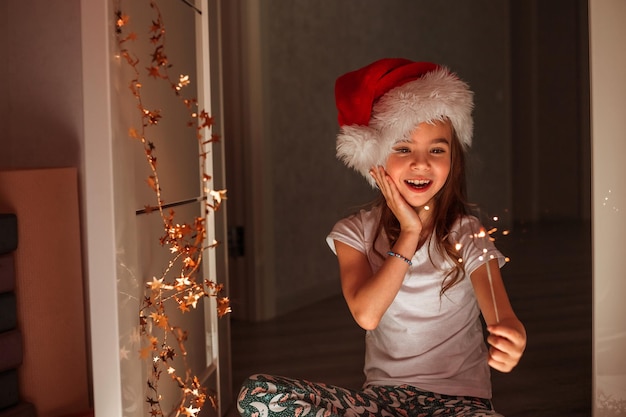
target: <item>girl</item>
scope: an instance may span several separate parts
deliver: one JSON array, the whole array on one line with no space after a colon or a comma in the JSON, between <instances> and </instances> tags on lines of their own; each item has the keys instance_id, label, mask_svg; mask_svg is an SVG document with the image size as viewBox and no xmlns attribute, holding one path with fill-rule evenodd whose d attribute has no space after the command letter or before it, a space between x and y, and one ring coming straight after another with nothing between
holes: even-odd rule
<instances>
[{"instance_id":1,"label":"girl","mask_svg":"<svg viewBox=\"0 0 626 417\"><path fill-rule=\"evenodd\" d=\"M464 154L472 139L472 94L467 85L445 69L435 64L414 62L403 59L382 59L337 79L335 91L341 129L337 142L337 156L347 165L355 169L381 191L381 200L370 208L339 221L326 239L338 258L343 295L356 322L366 330L365 384L361 392L277 376L255 375L243 384L238 403L240 415L281 416L498 416L491 404L490 367L508 373L519 361L526 345L525 329L512 310L500 274L503 257L485 236L478 219L470 215L466 198ZM487 324L489 349L484 342L480 313Z\"/></svg>"}]
</instances>

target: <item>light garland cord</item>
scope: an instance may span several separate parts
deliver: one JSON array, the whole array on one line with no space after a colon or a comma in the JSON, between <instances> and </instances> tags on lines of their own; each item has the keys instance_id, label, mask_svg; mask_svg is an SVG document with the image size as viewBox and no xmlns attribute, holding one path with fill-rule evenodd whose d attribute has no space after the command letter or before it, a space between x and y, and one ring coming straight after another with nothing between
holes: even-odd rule
<instances>
[{"instance_id":1,"label":"light garland cord","mask_svg":"<svg viewBox=\"0 0 626 417\"><path fill-rule=\"evenodd\" d=\"M402 260L408 264L410 266L412 266L412 261L409 259L398 253L391 251L390 251L386 253L390 256L393 256L398 258Z\"/></svg>"}]
</instances>

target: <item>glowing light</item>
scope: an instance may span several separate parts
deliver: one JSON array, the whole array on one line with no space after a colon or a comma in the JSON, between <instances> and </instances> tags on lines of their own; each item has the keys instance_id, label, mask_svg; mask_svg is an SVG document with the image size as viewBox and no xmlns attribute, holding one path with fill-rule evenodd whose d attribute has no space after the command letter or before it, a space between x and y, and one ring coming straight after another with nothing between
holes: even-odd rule
<instances>
[{"instance_id":1,"label":"glowing light","mask_svg":"<svg viewBox=\"0 0 626 417\"><path fill-rule=\"evenodd\" d=\"M153 277L153 281L148 282L145 284L153 290L157 290L159 289L163 286L163 282L164 278L158 279L155 277Z\"/></svg>"},{"instance_id":2,"label":"glowing light","mask_svg":"<svg viewBox=\"0 0 626 417\"><path fill-rule=\"evenodd\" d=\"M183 287L191 285L191 282L188 277L184 276L181 277L176 279L176 287Z\"/></svg>"},{"instance_id":3,"label":"glowing light","mask_svg":"<svg viewBox=\"0 0 626 417\"><path fill-rule=\"evenodd\" d=\"M189 85L190 81L190 79L188 75L183 75L181 74L179 78L179 82L178 85L179 87L183 87Z\"/></svg>"},{"instance_id":4,"label":"glowing light","mask_svg":"<svg viewBox=\"0 0 626 417\"><path fill-rule=\"evenodd\" d=\"M133 73L128 89L136 101L142 125L129 128L129 137L141 142L151 172L146 181L156 195L156 204L145 205L145 213L158 212L163 222L165 235L159 238L159 244L168 247L172 257L162 275L145 283L145 289L150 295L145 297L139 312L139 327L130 337L138 343L143 336L148 342L139 351L140 359L153 362L151 376L148 377L147 386L150 391L146 401L150 407L149 414L153 416L164 415L160 403L163 397L159 393L158 380L165 369L177 383L183 392L177 415L197 416L207 399L216 407L216 399L206 394L197 377L192 375L188 365L184 360L184 376L178 376L175 369L166 363L169 359L173 359L174 349L168 346L159 356L153 357L153 352L166 346L165 339L177 341L182 357L187 354L184 344L188 336L187 331L179 327L170 325L167 306L171 302L182 312L188 311L191 306L195 308L199 300L206 296L216 297L218 306L217 313L219 318L231 311L228 297L219 297L222 286L205 278L201 284L196 282L196 275L205 250L216 246L218 242L207 243L205 226L202 221L197 221L192 225L174 223L174 209L166 213L161 194L161 187L157 170L157 157L154 143L149 140L147 128L157 125L164 117L160 109L147 109L144 105L141 79L146 77L165 82L172 88L176 100L180 100L187 110L191 120L186 126L194 128L200 149L199 153L202 170L206 170L205 162L208 151L205 145L216 138L207 128L211 127L213 120L205 110L192 112L191 107L197 104L197 98L183 98L179 91L191 83L190 77L184 74L174 77L168 71L174 66L167 57L166 30L162 15L156 3L150 0L150 6L156 15L151 19L150 36L144 39L153 46L152 63L143 63L133 52L130 45L143 40L140 35L129 27L130 17L116 9L113 21L118 49L114 57L125 62ZM211 193L205 185L205 211L208 216L209 209L216 210L225 197L225 191ZM182 263L186 275L174 271L175 266ZM124 347L120 351L120 358L128 356L128 351ZM207 183L211 176L204 173L203 181ZM205 134L211 134L211 140L205 139ZM188 393L192 393L195 398L190 398ZM199 116L203 120L196 121Z\"/></svg>"},{"instance_id":5,"label":"glowing light","mask_svg":"<svg viewBox=\"0 0 626 417\"><path fill-rule=\"evenodd\" d=\"M193 417L197 415L200 410L199 408L194 408L193 406L191 407L185 407L183 413L188 417Z\"/></svg>"}]
</instances>

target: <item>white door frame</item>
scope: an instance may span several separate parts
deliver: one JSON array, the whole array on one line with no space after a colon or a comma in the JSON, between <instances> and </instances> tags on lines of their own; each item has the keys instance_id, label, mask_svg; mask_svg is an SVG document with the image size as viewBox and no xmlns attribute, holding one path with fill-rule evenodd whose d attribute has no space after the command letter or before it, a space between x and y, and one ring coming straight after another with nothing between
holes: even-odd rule
<instances>
[{"instance_id":1,"label":"white door frame","mask_svg":"<svg viewBox=\"0 0 626 417\"><path fill-rule=\"evenodd\" d=\"M113 118L112 113L114 88L111 70L115 52L113 39L114 13L112 0L81 0L81 16L83 80L84 135L82 193L83 205L86 289L88 300L92 388L95 413L98 417L126 415L123 406L120 358L117 270L118 262L116 230L120 219L116 218L114 173L115 159ZM221 364L215 367L219 396L230 402L230 364L228 343L218 342L217 325L207 326L207 336L212 348L208 352L207 363ZM210 103L215 100L210 91L210 63L208 42L214 43L219 40L209 38L209 18L205 15L197 18L201 31L198 35L197 49L200 92L199 102L206 99L204 108L210 112ZM205 257L205 276L211 279L216 273L227 274L226 249L222 248L217 256L211 249ZM220 238L225 234L225 213L214 217L211 213L207 219L207 231L209 239ZM212 322L215 315L214 302L210 302L206 312ZM208 10L208 0L197 0L201 10ZM220 323L220 332L228 331L227 323ZM227 283L227 275L222 275L219 281ZM217 227L213 221L217 218L220 223ZM218 161L218 169L223 169L222 164ZM207 170L213 170L212 161ZM222 378L229 383L221 385ZM224 177L219 172L217 177Z\"/></svg>"}]
</instances>

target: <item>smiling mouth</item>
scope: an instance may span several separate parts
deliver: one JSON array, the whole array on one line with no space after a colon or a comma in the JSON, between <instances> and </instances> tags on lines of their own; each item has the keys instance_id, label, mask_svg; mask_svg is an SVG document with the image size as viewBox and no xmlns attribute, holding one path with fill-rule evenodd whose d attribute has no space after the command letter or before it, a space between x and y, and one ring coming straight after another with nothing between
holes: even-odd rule
<instances>
[{"instance_id":1,"label":"smiling mouth","mask_svg":"<svg viewBox=\"0 0 626 417\"><path fill-rule=\"evenodd\" d=\"M409 185L412 188L416 189L421 190L426 188L432 184L432 180L421 179L419 180L405 180L405 183Z\"/></svg>"}]
</instances>

